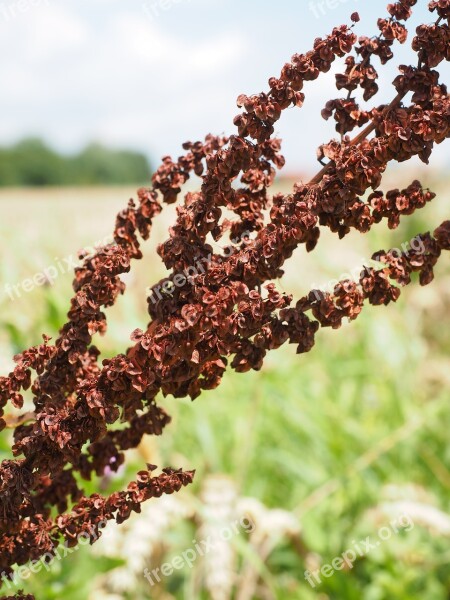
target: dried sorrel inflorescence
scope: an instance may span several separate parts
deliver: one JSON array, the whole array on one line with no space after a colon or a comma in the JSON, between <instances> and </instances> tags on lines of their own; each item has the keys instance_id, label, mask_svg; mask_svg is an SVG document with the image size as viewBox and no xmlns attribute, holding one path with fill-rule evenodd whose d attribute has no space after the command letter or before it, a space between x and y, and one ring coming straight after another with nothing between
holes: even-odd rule
<instances>
[{"instance_id":1,"label":"dried sorrel inflorescence","mask_svg":"<svg viewBox=\"0 0 450 600\"><path fill-rule=\"evenodd\" d=\"M44 343L16 357L17 366L9 376L0 378L0 427L14 429L13 457L0 465L0 573L11 576L14 566L54 554L61 542L73 547L80 535L87 535L92 544L107 520L123 521L147 499L176 491L193 480L193 473L166 469L156 477L150 464L126 490L106 498L96 495L86 498L78 481L102 475L106 468L117 470L124 460L124 450L138 446L144 434L160 435L171 418L156 403L157 394L196 398L203 390L217 387L228 364L238 372L260 369L267 352L287 342L296 344L298 353L311 351L319 327L339 328L344 318L355 320L366 301L376 306L398 300L400 287L410 283L412 272L419 272L422 286L433 280L433 268L443 250L450 250L450 221L419 237L422 251L380 252L373 255L384 268L363 270L359 282L341 281L332 294L313 292L293 304L293 297L278 291L273 282L283 274L283 264L301 243L311 252L317 244L323 226L343 237L353 228L364 233L385 218L390 228L435 197L416 181L404 190L378 190L388 163L418 156L427 163L434 146L450 136L450 100L435 66L450 56L450 0L435 0L428 7L438 15L435 24L419 26L411 46L418 56L417 66L402 65L393 85L397 94L389 105L361 108L355 95L360 87L366 102L378 93L376 59L383 65L393 58L394 41L405 43L408 34L405 25L417 0L402 0L388 6L389 17L378 19L379 37L357 39L352 27L340 26L324 39L316 39L313 51L293 56L280 75L269 80L270 91L252 97L240 96L237 104L245 110L234 119L239 134L226 139L207 135L205 142L185 143L186 154L175 162L167 156L154 175L151 188L138 190L138 205L131 201L117 218L113 242L77 267L69 317L54 345L44 336ZM129 271L132 258L142 258L138 236L148 239L153 220L163 208L161 202L174 203L192 172L203 179L200 191L186 194L168 238L157 250L170 273L167 280L171 292L149 300L150 325L132 333L133 346L125 353L99 363L99 351L92 343L94 334L106 331L106 318L101 309L112 305L126 287L119 276ZM347 97L330 100L321 115L335 118L340 138L319 146L318 158L329 161L309 183L297 183L290 194L268 195L277 169L284 167L280 140L273 138L274 125L286 108L304 104L303 85L328 71L336 57L345 57L345 72L336 76L336 87L347 91ZM3 413L8 402L20 409L23 404L22 390L32 389L34 410L16 418ZM226 235L241 242L216 254L210 242ZM187 278L182 274L203 258L204 267ZM364 125L364 129L353 139L346 134ZM235 219L222 216L225 208ZM357 13L352 14L353 23L360 21ZM232 185L240 177L241 186Z\"/></svg>"}]
</instances>

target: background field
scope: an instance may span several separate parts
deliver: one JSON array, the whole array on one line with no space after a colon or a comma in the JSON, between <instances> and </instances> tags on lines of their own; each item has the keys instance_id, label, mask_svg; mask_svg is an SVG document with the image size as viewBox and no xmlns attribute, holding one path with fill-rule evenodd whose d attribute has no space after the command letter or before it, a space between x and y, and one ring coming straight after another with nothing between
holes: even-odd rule
<instances>
[{"instance_id":1,"label":"background field","mask_svg":"<svg viewBox=\"0 0 450 600\"><path fill-rule=\"evenodd\" d=\"M175 418L160 439L147 439L137 452L130 453L128 467L117 476L103 479L104 492L123 486L145 462L197 469L195 484L175 497L151 504L119 533L112 529L109 538L94 550L84 548L20 585L44 599L204 599L363 600L447 600L450 596L450 447L448 443L450 371L449 367L450 263L445 255L436 270L436 282L422 289L418 284L408 287L395 307L367 307L356 322L337 331L321 330L312 353L298 357L293 346L283 348L269 356L261 373L227 374L220 389L203 395L193 403L166 398L160 401ZM11 355L38 342L43 332L55 337L67 311L72 274L62 268L78 248L94 245L112 232L114 215L135 192L133 188L0 190L0 372L5 375L12 366ZM364 264L377 249L400 246L420 232L432 229L448 216L448 181L436 180L431 171L421 181L439 194L433 203L393 232L381 226L366 236L351 235L342 241L325 233L316 252L308 256L300 249L290 262L280 286L298 296ZM168 208L156 223L152 238L145 246L145 257L127 277L128 292L109 313L109 331L98 343L108 356L126 349L131 331L146 324L146 288L165 274L154 248L166 234L172 210ZM145 566L153 569L180 554L240 513L251 514L257 528L250 536L244 530L211 553L152 586L142 576ZM378 530L407 508L415 526L390 538L356 562L313 587L304 580L304 571L319 568L369 536L376 540ZM24 280L55 265L60 270L54 281L25 291ZM395 186L406 185L421 173L390 173ZM0 449L2 458L7 456L6 444Z\"/></svg>"}]
</instances>

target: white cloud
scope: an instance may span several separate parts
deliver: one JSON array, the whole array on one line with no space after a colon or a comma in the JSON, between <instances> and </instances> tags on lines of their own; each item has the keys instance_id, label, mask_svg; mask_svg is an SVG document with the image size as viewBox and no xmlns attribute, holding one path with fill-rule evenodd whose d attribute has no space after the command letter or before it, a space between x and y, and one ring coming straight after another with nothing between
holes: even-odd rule
<instances>
[{"instance_id":1,"label":"white cloud","mask_svg":"<svg viewBox=\"0 0 450 600\"><path fill-rule=\"evenodd\" d=\"M12 21L5 32L0 32L0 55L8 58L0 63L0 79L7 83L2 93L0 118L4 134L11 139L30 134L40 134L67 150L73 149L93 138L121 145L133 145L160 153L161 139L167 140L167 151L178 149L192 124L196 122L197 136L206 134L203 126L205 114L213 116L222 105L221 98L229 84L233 66L245 48L245 41L235 34L226 32L210 33L198 39L182 38L162 28L158 20L151 20L123 5L105 14L102 20L95 20L70 1L64 6L52 4L41 11L31 11ZM205 107L199 106L199 91L204 99Z\"/></svg>"}]
</instances>

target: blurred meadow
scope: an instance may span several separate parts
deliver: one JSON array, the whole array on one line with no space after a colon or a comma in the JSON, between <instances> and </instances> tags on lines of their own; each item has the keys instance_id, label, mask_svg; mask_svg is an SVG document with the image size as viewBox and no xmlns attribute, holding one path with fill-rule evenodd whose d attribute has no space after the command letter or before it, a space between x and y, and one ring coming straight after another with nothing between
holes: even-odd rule
<instances>
[{"instance_id":1,"label":"blurred meadow","mask_svg":"<svg viewBox=\"0 0 450 600\"><path fill-rule=\"evenodd\" d=\"M120 528L109 525L105 538L91 548L82 547L49 569L20 582L20 587L46 600L142 600L147 598L187 600L328 600L447 600L450 596L450 447L448 443L450 401L450 265L445 255L437 267L435 282L422 289L417 282L405 289L396 305L366 308L357 321L336 331L322 329L312 352L298 357L292 345L269 354L262 370L242 375L228 372L218 390L204 393L194 402L164 398L159 399L174 419L161 438L146 438L137 451L129 452L127 466L116 475L106 475L101 482L102 494L125 486L146 463L197 469L195 484L176 495L148 503L144 510ZM135 193L134 185L125 187L10 189L0 190L0 374L8 374L14 354L39 342L42 332L54 337L64 322L70 296L73 260L78 249L95 246L112 232L115 215ZM298 297L366 264L376 250L397 247L448 219L449 181L433 172L390 171L382 189L406 186L416 177L438 194L435 200L392 232L382 223L367 235L351 234L342 241L325 232L316 251L309 256L301 248L289 262L280 287ZM170 206L156 219L151 239L144 245L144 259L134 264L126 280L128 291L108 313L108 334L95 341L107 357L126 350L132 329L146 325L146 289L165 275L155 248L165 238L174 208ZM312 585L303 576L333 562L361 540L378 540L378 531L406 511L414 523L362 555ZM145 580L144 569L155 570L211 536L218 541L213 549L166 576ZM219 530L245 515L253 523L252 531L240 527L228 541L217 537ZM9 457L6 439L1 437L0 458ZM86 483L86 492L97 490L98 482ZM283 181L278 185L285 190L291 182Z\"/></svg>"}]
</instances>

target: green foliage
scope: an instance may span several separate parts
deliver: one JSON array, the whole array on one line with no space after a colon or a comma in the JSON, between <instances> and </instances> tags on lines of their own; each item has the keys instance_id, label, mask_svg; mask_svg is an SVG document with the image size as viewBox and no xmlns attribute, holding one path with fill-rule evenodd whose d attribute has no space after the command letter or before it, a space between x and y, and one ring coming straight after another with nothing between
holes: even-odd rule
<instances>
[{"instance_id":1,"label":"green foliage","mask_svg":"<svg viewBox=\"0 0 450 600\"><path fill-rule=\"evenodd\" d=\"M86 185L95 185L105 183L116 184L127 183L144 182L150 179L150 171L148 162L144 155L128 151L113 151L103 147L98 144L91 144L80 154L73 159L74 178L79 184Z\"/></svg>"},{"instance_id":2,"label":"green foliage","mask_svg":"<svg viewBox=\"0 0 450 600\"><path fill-rule=\"evenodd\" d=\"M150 179L151 170L146 157L142 154L137 152L121 150L113 150L96 143L90 145L77 155L73 156L63 156L52 150L42 140L31 138L22 141L9 148L0 148L0 186L43 186L66 185L89 185L138 183L144 183Z\"/></svg>"}]
</instances>

